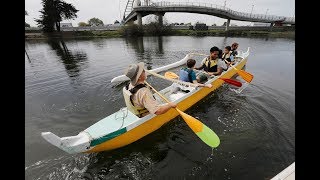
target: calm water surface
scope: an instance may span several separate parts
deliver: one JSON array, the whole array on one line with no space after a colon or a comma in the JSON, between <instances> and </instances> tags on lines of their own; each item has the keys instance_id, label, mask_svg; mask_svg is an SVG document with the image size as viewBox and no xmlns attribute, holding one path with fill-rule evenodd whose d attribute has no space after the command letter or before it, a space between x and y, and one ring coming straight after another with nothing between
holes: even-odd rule
<instances>
[{"instance_id":1,"label":"calm water surface","mask_svg":"<svg viewBox=\"0 0 320 180\"><path fill-rule=\"evenodd\" d=\"M295 161L295 41L288 39L201 37L173 37L148 37L129 39L120 38L108 39L31 40L24 43L29 57L25 56L25 179L244 179L269 179ZM130 145L113 151L88 154L70 155L51 145L40 136L42 131L51 131L61 137L75 135L101 119L117 111L125 105L122 95L123 84L110 84L111 79L122 74L129 64L143 61L150 70L180 60L189 52L208 53L210 48L215 45L221 48L234 42L240 43L239 50L244 51L251 46L251 52L245 70L255 75L251 85L238 94L230 90L231 86L226 84L185 112L196 117L217 133L221 141L220 147L212 150L194 134L179 116L158 130ZM154 77L148 77L148 80L158 91L171 83ZM196 56L198 65L203 57ZM178 71L177 67L169 71ZM244 82L240 76L237 80Z\"/></svg>"}]
</instances>

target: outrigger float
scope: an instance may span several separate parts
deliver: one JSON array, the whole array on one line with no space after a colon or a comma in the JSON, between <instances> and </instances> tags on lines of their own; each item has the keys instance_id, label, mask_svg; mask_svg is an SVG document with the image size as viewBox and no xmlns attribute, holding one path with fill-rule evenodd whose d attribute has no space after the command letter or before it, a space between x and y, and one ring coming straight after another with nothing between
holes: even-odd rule
<instances>
[{"instance_id":1,"label":"outrigger float","mask_svg":"<svg viewBox=\"0 0 320 180\"><path fill-rule=\"evenodd\" d=\"M108 116L92 125L75 136L70 136L61 138L51 132L42 132L41 134L43 138L53 145L70 154L81 153L90 153L111 150L125 146L132 143L153 132L165 124L179 115L178 111L172 109L161 115L154 115L150 114L140 118L124 107L118 111ZM220 75L209 79L205 84L212 84L212 88L196 87L189 83L182 82L178 80L172 80L174 83L159 92L172 102L176 103L178 108L183 112L205 97L210 93L221 86L225 81L219 78L230 78L237 74L241 75L241 70L246 64L249 54L249 49L245 52L239 52L238 56L235 58L236 63L226 71L225 71ZM145 72L161 77L161 75L155 73L185 64L187 60L192 57L193 53L189 53L181 60L175 63ZM111 80L113 82L125 81L128 80L126 77L120 76ZM161 100L160 96L155 93L154 96L160 103L167 103ZM176 91L177 87L184 90L182 91ZM190 84L189 86L185 84Z\"/></svg>"}]
</instances>

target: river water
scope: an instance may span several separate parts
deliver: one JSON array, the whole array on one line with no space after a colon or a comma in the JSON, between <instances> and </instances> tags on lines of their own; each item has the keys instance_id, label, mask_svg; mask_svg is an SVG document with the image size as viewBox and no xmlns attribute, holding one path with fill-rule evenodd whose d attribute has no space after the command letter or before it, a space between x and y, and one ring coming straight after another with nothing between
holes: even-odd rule
<instances>
[{"instance_id":1,"label":"river water","mask_svg":"<svg viewBox=\"0 0 320 180\"><path fill-rule=\"evenodd\" d=\"M26 54L25 59L25 179L244 179L270 179L286 167L295 161L295 41L291 39L208 37L169 36L171 37L144 37L128 39L122 38L110 38L32 40L25 41ZM183 58L189 52L208 53L212 46L224 47L235 42L240 43L238 50L245 51L250 47L250 54L245 70L253 74L254 78L250 85L239 94L233 91L231 85L224 85L185 112L200 120L213 130L220 137L221 143L218 148L211 149L194 134L180 117L174 119L158 130L132 144L116 150L97 153L69 155L45 141L41 136L41 132L50 131L61 137L75 135L101 119L117 111L125 105L121 90L124 84L111 84L111 79L122 74L129 64L143 61L149 69L155 68L172 63ZM148 77L148 82L159 90L171 84L155 77ZM203 57L195 56L198 66ZM245 83L239 75L236 79ZM176 72L178 68L169 70Z\"/></svg>"}]
</instances>

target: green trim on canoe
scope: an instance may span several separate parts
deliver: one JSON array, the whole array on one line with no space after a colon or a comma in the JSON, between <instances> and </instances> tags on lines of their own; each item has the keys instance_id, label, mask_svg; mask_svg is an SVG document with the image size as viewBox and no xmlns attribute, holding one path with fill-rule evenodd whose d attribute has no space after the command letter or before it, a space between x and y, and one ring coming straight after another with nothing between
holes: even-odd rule
<instances>
[{"instance_id":1,"label":"green trim on canoe","mask_svg":"<svg viewBox=\"0 0 320 180\"><path fill-rule=\"evenodd\" d=\"M127 132L126 128L122 128L122 129L116 131L101 137L97 139L92 140L90 144L91 148L93 146L95 146L102 143L106 141L114 138L120 135L125 133L126 132Z\"/></svg>"}]
</instances>

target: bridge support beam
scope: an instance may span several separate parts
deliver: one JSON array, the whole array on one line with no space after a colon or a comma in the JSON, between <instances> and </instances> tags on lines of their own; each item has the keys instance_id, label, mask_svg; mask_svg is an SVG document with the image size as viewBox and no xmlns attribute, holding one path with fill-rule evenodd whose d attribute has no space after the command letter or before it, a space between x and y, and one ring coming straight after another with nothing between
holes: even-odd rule
<instances>
[{"instance_id":1,"label":"bridge support beam","mask_svg":"<svg viewBox=\"0 0 320 180\"><path fill-rule=\"evenodd\" d=\"M228 31L228 28L230 24L230 19L228 19L226 24L225 31Z\"/></svg>"},{"instance_id":2,"label":"bridge support beam","mask_svg":"<svg viewBox=\"0 0 320 180\"><path fill-rule=\"evenodd\" d=\"M158 22L161 27L163 26L163 19L164 13L157 13L154 15L158 16Z\"/></svg>"},{"instance_id":3,"label":"bridge support beam","mask_svg":"<svg viewBox=\"0 0 320 180\"><path fill-rule=\"evenodd\" d=\"M163 15L158 15L158 22L161 27L163 26Z\"/></svg>"},{"instance_id":4,"label":"bridge support beam","mask_svg":"<svg viewBox=\"0 0 320 180\"><path fill-rule=\"evenodd\" d=\"M138 27L141 28L142 28L142 17L141 13L137 13L137 19Z\"/></svg>"}]
</instances>

